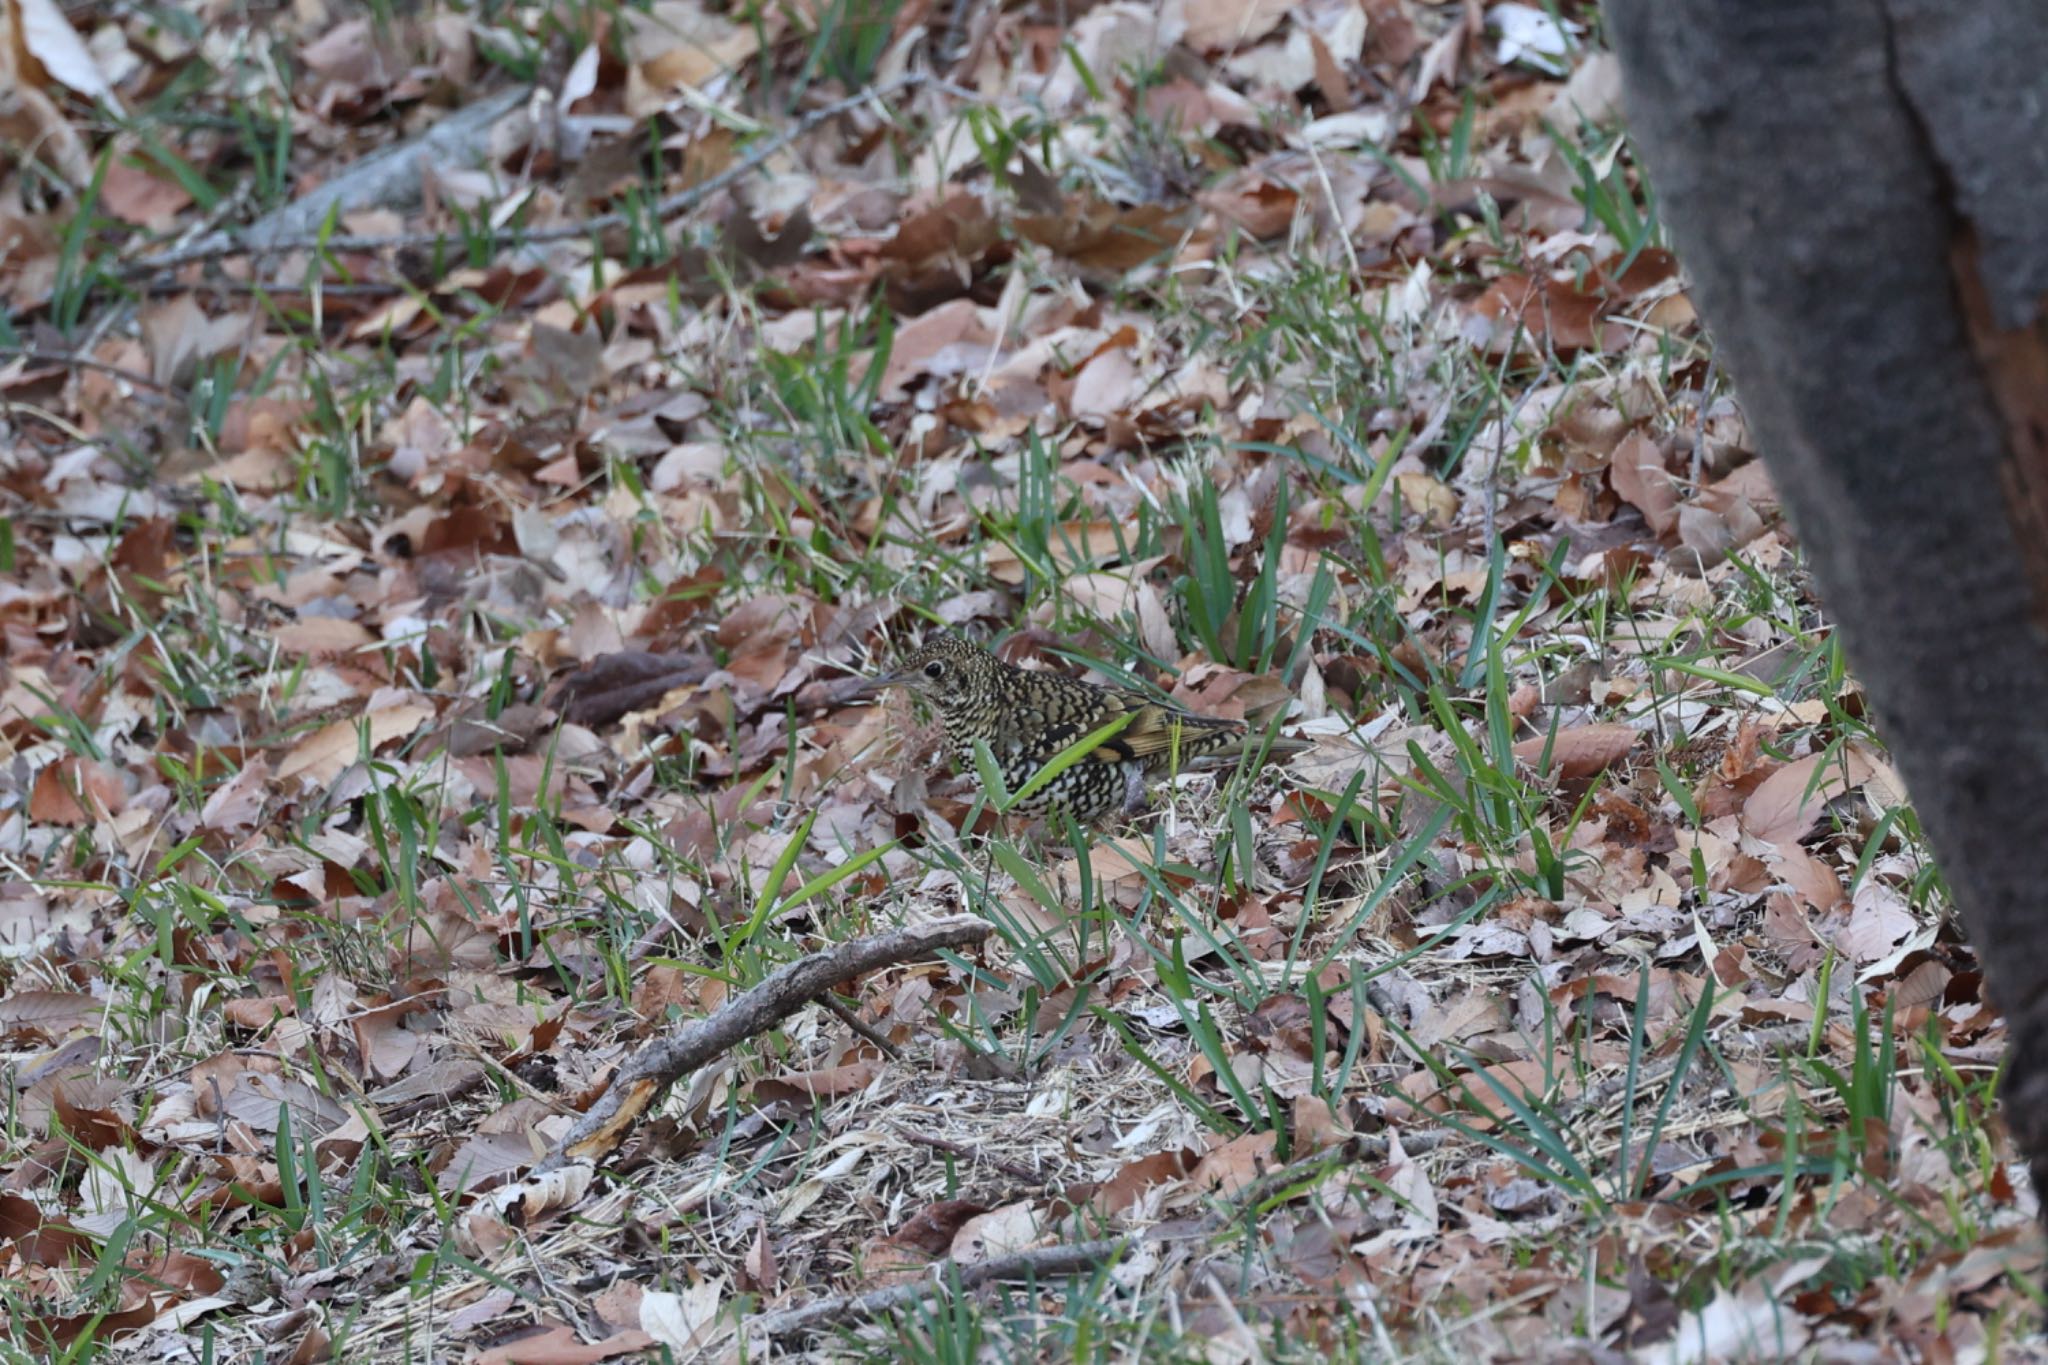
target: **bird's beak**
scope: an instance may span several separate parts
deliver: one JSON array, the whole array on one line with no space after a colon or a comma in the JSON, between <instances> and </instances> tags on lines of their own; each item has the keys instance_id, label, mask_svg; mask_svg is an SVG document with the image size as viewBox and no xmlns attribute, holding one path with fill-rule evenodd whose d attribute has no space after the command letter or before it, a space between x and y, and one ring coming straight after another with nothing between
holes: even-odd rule
<instances>
[{"instance_id":1,"label":"bird's beak","mask_svg":"<svg viewBox=\"0 0 2048 1365\"><path fill-rule=\"evenodd\" d=\"M899 671L891 671L866 680L854 693L858 696L868 696L892 686L901 685L908 681L907 676Z\"/></svg>"}]
</instances>

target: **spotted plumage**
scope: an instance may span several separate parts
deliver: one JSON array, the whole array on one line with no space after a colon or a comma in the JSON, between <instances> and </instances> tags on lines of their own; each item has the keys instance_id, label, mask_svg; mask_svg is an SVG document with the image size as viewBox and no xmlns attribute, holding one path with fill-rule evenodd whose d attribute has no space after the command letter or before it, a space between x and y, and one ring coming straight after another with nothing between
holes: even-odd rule
<instances>
[{"instance_id":1,"label":"spotted plumage","mask_svg":"<svg viewBox=\"0 0 2048 1365\"><path fill-rule=\"evenodd\" d=\"M1131 717L1121 729L1013 808L1029 816L1062 809L1078 821L1092 822L1118 811L1141 809L1145 779L1177 766L1182 769L1222 766L1259 751L1264 739L1237 722L1185 712L1125 689L1097 686L1061 675L1020 669L961 636L940 634L871 686L907 685L924 696L938 710L950 748L965 771L975 772L975 742L985 741L1011 794L1019 792L1038 771L1072 744L1122 716ZM1275 738L1266 752L1284 756L1310 747L1305 741Z\"/></svg>"}]
</instances>

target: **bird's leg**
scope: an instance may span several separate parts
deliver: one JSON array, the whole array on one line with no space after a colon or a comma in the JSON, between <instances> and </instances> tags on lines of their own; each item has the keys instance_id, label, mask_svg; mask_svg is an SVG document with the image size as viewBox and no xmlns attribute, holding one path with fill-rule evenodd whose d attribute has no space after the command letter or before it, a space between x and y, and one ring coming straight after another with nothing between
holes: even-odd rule
<instances>
[{"instance_id":1,"label":"bird's leg","mask_svg":"<svg viewBox=\"0 0 2048 1365\"><path fill-rule=\"evenodd\" d=\"M1122 812L1126 816L1133 816L1141 813L1149 808L1145 793L1144 771L1141 764L1127 761L1123 766L1125 782L1125 789Z\"/></svg>"}]
</instances>

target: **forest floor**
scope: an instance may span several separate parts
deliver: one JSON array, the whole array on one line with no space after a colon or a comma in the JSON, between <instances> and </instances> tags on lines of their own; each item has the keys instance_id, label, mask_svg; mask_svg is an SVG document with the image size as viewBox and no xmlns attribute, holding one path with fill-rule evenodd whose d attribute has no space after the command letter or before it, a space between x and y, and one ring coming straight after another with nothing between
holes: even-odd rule
<instances>
[{"instance_id":1,"label":"forest floor","mask_svg":"<svg viewBox=\"0 0 2048 1365\"><path fill-rule=\"evenodd\" d=\"M1596 9L1396 0L817 0L796 4L182 4L0 2L0 602L0 1014L10 1107L0 1146L0 1359L194 1361L1003 1360L2014 1359L2039 1339L2041 1241L1993 1095L2005 1032L1688 293L1628 144ZM1169 779L1146 815L1088 831L1009 818L912 697L860 684L943 624L1025 663L1153 691L1203 714L1274 716L1313 749L1254 771ZM963 913L994 926L983 941L861 974L682 1078L594 1164L533 1173L632 1053L809 953Z\"/></svg>"}]
</instances>

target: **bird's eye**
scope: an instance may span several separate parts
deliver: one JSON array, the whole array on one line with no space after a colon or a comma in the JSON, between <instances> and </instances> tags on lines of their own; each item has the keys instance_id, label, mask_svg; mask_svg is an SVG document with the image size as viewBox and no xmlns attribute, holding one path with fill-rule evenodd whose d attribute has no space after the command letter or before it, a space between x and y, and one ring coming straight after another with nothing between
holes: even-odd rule
<instances>
[{"instance_id":1,"label":"bird's eye","mask_svg":"<svg viewBox=\"0 0 2048 1365\"><path fill-rule=\"evenodd\" d=\"M937 679L942 677L945 672L944 662L935 660L927 664L923 671L928 678Z\"/></svg>"}]
</instances>

